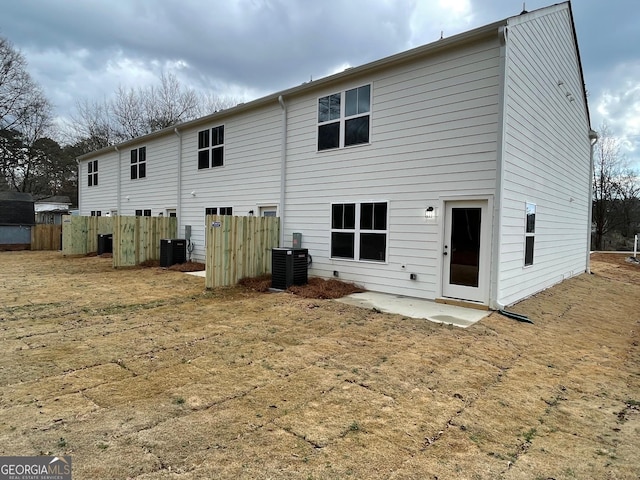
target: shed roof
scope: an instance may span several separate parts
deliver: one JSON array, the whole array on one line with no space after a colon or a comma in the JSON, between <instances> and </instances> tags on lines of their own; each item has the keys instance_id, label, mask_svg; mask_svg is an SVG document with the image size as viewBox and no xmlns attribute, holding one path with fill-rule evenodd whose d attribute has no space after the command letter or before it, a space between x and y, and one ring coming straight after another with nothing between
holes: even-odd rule
<instances>
[{"instance_id":1,"label":"shed roof","mask_svg":"<svg viewBox=\"0 0 640 480\"><path fill-rule=\"evenodd\" d=\"M0 191L0 201L23 202L33 202L33 198L30 193L13 191Z\"/></svg>"},{"instance_id":2,"label":"shed roof","mask_svg":"<svg viewBox=\"0 0 640 480\"><path fill-rule=\"evenodd\" d=\"M49 196L51 197L46 197L37 199L35 202L36 204L41 203L53 203L66 204L71 205L72 201L71 203L69 196Z\"/></svg>"}]
</instances>

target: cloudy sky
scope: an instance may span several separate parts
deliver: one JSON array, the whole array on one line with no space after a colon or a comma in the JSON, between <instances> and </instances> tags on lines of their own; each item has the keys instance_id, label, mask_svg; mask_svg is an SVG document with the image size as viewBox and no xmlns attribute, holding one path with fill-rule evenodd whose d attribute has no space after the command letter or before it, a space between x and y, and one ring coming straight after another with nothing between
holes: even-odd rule
<instances>
[{"instance_id":1,"label":"cloudy sky","mask_svg":"<svg viewBox=\"0 0 640 480\"><path fill-rule=\"evenodd\" d=\"M31 73L56 107L56 116L68 117L78 99L100 100L111 95L120 86L128 88L158 83L161 72L174 73L183 84L223 96L231 96L246 101L354 66L437 40L442 32L449 36L521 13L523 0L4 0L0 9L0 35L9 39L26 57ZM572 4L590 104L592 127L597 128L605 120L625 146L625 154L640 167L640 2L636 0L574 0ZM526 0L526 7L529 11L549 5L558 0Z\"/></svg>"}]
</instances>

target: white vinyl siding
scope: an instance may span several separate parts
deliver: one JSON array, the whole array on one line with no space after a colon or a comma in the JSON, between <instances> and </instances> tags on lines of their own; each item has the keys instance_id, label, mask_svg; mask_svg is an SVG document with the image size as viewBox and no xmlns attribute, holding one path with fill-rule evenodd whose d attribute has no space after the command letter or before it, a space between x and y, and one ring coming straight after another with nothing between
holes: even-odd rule
<instances>
[{"instance_id":1,"label":"white vinyl siding","mask_svg":"<svg viewBox=\"0 0 640 480\"><path fill-rule=\"evenodd\" d=\"M190 225L194 260L205 260L205 208L224 207L241 216L276 210L283 219L284 246L292 246L292 232L302 233L302 245L314 256L309 275L330 278L337 271L340 279L357 283L372 291L431 299L442 295L445 207L449 201L484 201L491 213L482 217L491 228L491 277L490 304L507 305L584 270L586 261L587 208L590 187L588 121L567 2L507 20L506 37L501 37L500 28L480 30L455 42L443 42L284 91L280 99L274 95L179 126L179 135L169 130L126 143L118 153L115 149L90 156L99 163L99 186L87 188L87 160L80 162L80 213L86 216L93 210L132 216L136 210L150 209L153 216L174 210L179 218L178 236ZM382 202L388 207L386 228L372 233L384 235L384 256L381 242L365 261L354 246L353 258L331 258L332 204L362 205ZM345 93L365 86L370 88L369 112L355 112L369 118L369 142L344 149ZM318 151L318 100L341 92L341 132L338 148ZM198 169L198 133L224 125L223 166ZM525 266L526 235L523 208L528 203L536 205L533 264ZM131 180L129 151L146 146L146 180ZM284 204L280 204L283 157L285 169ZM425 208L435 207L435 219L425 219Z\"/></svg>"},{"instance_id":2,"label":"white vinyl siding","mask_svg":"<svg viewBox=\"0 0 640 480\"><path fill-rule=\"evenodd\" d=\"M182 134L183 149L182 158L182 214L180 220L180 232L184 232L184 225L192 225L193 260L204 261L205 255L205 208L213 206L231 207L234 215L243 216L248 215L250 211L258 211L259 205L275 205L279 203L282 127L282 110L275 100L272 105L219 120L186 130ZM224 124L224 167L218 168L198 169L198 132Z\"/></svg>"},{"instance_id":3,"label":"white vinyl siding","mask_svg":"<svg viewBox=\"0 0 640 480\"><path fill-rule=\"evenodd\" d=\"M117 198L118 154L115 152L110 152L101 156L80 162L79 167L79 179L78 183L79 193L79 214L85 216L90 216L91 211L100 211L105 212L117 207ZM89 162L93 163L98 160L98 185L88 186Z\"/></svg>"},{"instance_id":4,"label":"white vinyl siding","mask_svg":"<svg viewBox=\"0 0 640 480\"><path fill-rule=\"evenodd\" d=\"M289 102L285 244L290 245L292 232L303 232L303 248L309 248L313 256L311 274L328 278L337 270L341 279L358 283L371 290L435 299L441 270L440 233L439 221L426 223L423 210L429 205L440 205L442 196L461 195L491 195L495 192L499 77L499 46L497 36L493 40L479 41L471 46L441 53L425 59L387 69L372 76L297 98ZM380 197L388 200L387 253L385 263L361 262L330 258L331 204L376 202ZM368 147L316 152L317 98L371 83L371 141ZM418 280L410 280L410 273L416 273Z\"/></svg>"},{"instance_id":5,"label":"white vinyl siding","mask_svg":"<svg viewBox=\"0 0 640 480\"><path fill-rule=\"evenodd\" d=\"M498 283L498 302L507 305L552 285L568 277L584 272L586 267L588 197L590 185L589 171L590 151L588 136L589 124L584 106L582 86L567 3L543 10L522 23L517 16L509 21L507 46L506 97L504 143L503 197L501 208L501 259ZM522 209L525 202L536 204L535 247L533 266L525 266L525 217Z\"/></svg>"},{"instance_id":6,"label":"white vinyl siding","mask_svg":"<svg viewBox=\"0 0 640 480\"><path fill-rule=\"evenodd\" d=\"M151 209L152 216L157 216L167 210L177 206L178 140L176 134L170 134L133 146L122 151L121 168L121 186L119 215L134 215L136 210L143 210ZM138 150L145 146L145 179L131 179L131 161L130 150Z\"/></svg>"}]
</instances>

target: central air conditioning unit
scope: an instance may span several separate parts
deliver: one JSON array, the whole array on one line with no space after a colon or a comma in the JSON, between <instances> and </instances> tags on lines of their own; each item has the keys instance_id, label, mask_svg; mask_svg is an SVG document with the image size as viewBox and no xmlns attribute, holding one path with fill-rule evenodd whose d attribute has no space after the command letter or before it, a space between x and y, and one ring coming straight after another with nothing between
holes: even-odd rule
<instances>
[{"instance_id":1,"label":"central air conditioning unit","mask_svg":"<svg viewBox=\"0 0 640 480\"><path fill-rule=\"evenodd\" d=\"M293 285L305 285L308 281L308 268L309 258L308 249L298 248L272 248L272 288L280 290L285 290Z\"/></svg>"},{"instance_id":2,"label":"central air conditioning unit","mask_svg":"<svg viewBox=\"0 0 640 480\"><path fill-rule=\"evenodd\" d=\"M160 244L160 267L168 267L175 264L186 263L186 247L187 241L184 239L161 239Z\"/></svg>"},{"instance_id":3,"label":"central air conditioning unit","mask_svg":"<svg viewBox=\"0 0 640 480\"><path fill-rule=\"evenodd\" d=\"M113 234L98 234L98 242L97 255L101 255L107 253L113 253Z\"/></svg>"}]
</instances>

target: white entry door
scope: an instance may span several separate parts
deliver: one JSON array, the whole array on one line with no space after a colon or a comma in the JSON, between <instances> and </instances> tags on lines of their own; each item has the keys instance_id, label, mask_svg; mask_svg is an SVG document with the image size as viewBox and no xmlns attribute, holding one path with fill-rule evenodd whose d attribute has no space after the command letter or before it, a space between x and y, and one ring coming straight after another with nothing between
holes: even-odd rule
<instances>
[{"instance_id":1,"label":"white entry door","mask_svg":"<svg viewBox=\"0 0 640 480\"><path fill-rule=\"evenodd\" d=\"M458 299L486 303L488 299L490 226L487 201L450 201L445 203L445 216L444 223L445 227L443 247L443 296Z\"/></svg>"}]
</instances>

